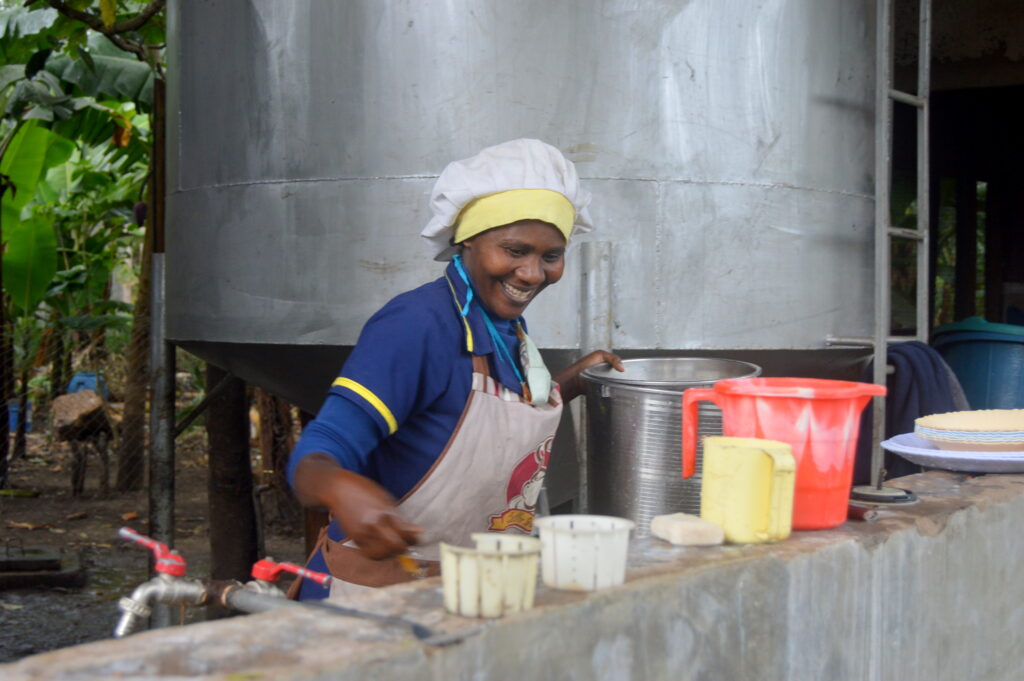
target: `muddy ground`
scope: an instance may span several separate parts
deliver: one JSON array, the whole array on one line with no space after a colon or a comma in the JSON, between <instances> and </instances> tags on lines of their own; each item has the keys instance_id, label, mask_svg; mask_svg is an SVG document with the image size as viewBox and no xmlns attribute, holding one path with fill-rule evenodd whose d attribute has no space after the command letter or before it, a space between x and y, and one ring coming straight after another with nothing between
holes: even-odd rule
<instances>
[{"instance_id":1,"label":"muddy ground","mask_svg":"<svg viewBox=\"0 0 1024 681\"><path fill-rule=\"evenodd\" d=\"M68 445L49 441L42 434L30 434L28 455L11 463L10 482L16 493L33 496L9 496L10 492L0 493L0 557L23 548L41 548L59 551L81 560L85 576L84 587L48 586L0 589L0 664L15 661L25 656L110 637L118 618L117 601L148 578L149 551L118 538L117 529L127 525L145 534L148 527L148 497L146 492L116 493L105 499L98 495L98 467L93 461L87 471L85 495L71 498ZM209 577L210 552L207 517L205 432L197 428L178 439L176 455L176 549L187 559L189 576ZM264 530L265 552L277 560L302 561L303 547L301 528L270 526ZM196 608L185 612L185 622L205 620L205 610Z\"/></svg>"}]
</instances>

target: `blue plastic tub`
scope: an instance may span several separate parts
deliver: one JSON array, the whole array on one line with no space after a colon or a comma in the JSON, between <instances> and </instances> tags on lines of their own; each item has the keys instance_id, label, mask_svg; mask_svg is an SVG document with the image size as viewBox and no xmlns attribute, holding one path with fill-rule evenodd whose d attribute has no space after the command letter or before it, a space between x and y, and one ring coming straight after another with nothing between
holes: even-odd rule
<instances>
[{"instance_id":1,"label":"blue plastic tub","mask_svg":"<svg viewBox=\"0 0 1024 681\"><path fill-rule=\"evenodd\" d=\"M8 405L9 429L10 434L16 432L19 420L20 407L18 402L13 402ZM26 410L25 431L32 432L32 403L28 401Z\"/></svg>"},{"instance_id":2,"label":"blue plastic tub","mask_svg":"<svg viewBox=\"0 0 1024 681\"><path fill-rule=\"evenodd\" d=\"M66 393L69 394L85 390L92 390L102 395L104 399L109 399L109 393L102 377L93 372L77 372L72 378L67 386Z\"/></svg>"},{"instance_id":3,"label":"blue plastic tub","mask_svg":"<svg viewBox=\"0 0 1024 681\"><path fill-rule=\"evenodd\" d=\"M993 323L977 317L973 317L934 329L932 343L959 379L972 409L1007 409L1024 408L1024 326Z\"/></svg>"}]
</instances>

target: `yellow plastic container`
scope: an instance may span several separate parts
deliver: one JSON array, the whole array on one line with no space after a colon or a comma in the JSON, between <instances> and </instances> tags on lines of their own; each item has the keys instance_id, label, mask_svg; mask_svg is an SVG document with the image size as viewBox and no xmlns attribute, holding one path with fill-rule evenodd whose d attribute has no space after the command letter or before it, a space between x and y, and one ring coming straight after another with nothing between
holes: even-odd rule
<instances>
[{"instance_id":1,"label":"yellow plastic container","mask_svg":"<svg viewBox=\"0 0 1024 681\"><path fill-rule=\"evenodd\" d=\"M791 533L796 464L789 444L765 439L711 436L704 439L701 503L701 518L723 526L726 541L733 543L754 543L780 541L787 538Z\"/></svg>"}]
</instances>

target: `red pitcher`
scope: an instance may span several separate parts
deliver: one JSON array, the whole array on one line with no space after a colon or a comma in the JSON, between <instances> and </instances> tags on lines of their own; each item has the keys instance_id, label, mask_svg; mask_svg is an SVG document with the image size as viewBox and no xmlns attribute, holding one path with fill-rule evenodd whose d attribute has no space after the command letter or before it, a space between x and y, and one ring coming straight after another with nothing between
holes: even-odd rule
<instances>
[{"instance_id":1,"label":"red pitcher","mask_svg":"<svg viewBox=\"0 0 1024 681\"><path fill-rule=\"evenodd\" d=\"M722 429L725 436L761 438L789 443L797 465L792 527L799 530L822 529L837 526L846 520L861 412L873 395L885 395L887 387L874 384L809 378L750 378L720 380L710 388L690 388L683 393L683 477L688 478L694 474L698 417L697 413L698 401L712 401L722 410Z\"/></svg>"}]
</instances>

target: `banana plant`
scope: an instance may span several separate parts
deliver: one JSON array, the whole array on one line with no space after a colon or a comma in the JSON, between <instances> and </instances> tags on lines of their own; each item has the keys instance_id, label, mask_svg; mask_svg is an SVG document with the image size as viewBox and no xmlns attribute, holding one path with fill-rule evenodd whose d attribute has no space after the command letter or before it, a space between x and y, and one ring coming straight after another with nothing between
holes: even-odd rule
<instances>
[{"instance_id":1,"label":"banana plant","mask_svg":"<svg viewBox=\"0 0 1024 681\"><path fill-rule=\"evenodd\" d=\"M131 211L126 207L139 200L138 191L145 176L151 142L139 117L151 107L154 77L162 77L162 45L164 41L163 0L21 0L16 4L0 0L0 217L0 238L6 245L2 282L10 296L9 305L0 305L0 312L36 318L39 308L65 321L58 328L84 330L96 322L83 320L83 312L97 313L105 324L120 324L121 316L96 309L72 309L70 301L94 291L95 282L110 275L108 242L124 238L139 243L139 236L115 227ZM99 220L66 214L82 208L63 191L74 185L77 192L89 187L130 188L130 195ZM13 392L13 367L0 365L0 403ZM7 439L0 431L0 487L4 487ZM144 365L128 370L135 383L145 384ZM59 143L61 139L72 141L77 150L73 162ZM46 138L51 142L49 155L31 155ZM9 338L0 337L0 353L10 357ZM83 236L71 227L79 219L90 233ZM6 336L9 327L0 317L0 328ZM85 288L76 288L86 272Z\"/></svg>"},{"instance_id":2,"label":"banana plant","mask_svg":"<svg viewBox=\"0 0 1024 681\"><path fill-rule=\"evenodd\" d=\"M75 149L72 142L30 120L20 126L0 158L0 174L8 178L17 190L4 195L0 212L0 224L4 246L3 261L3 286L15 310L23 314L30 312L44 297L56 271L57 247L53 224L25 211L35 196L40 181L50 169L67 161Z\"/></svg>"}]
</instances>

